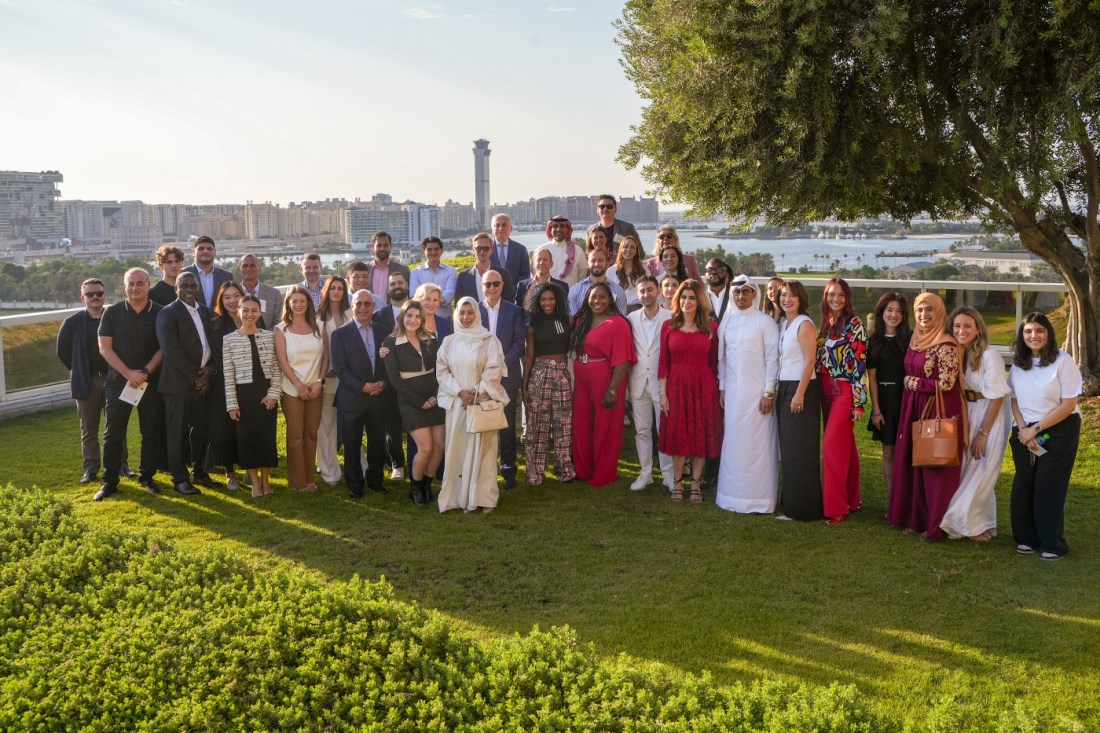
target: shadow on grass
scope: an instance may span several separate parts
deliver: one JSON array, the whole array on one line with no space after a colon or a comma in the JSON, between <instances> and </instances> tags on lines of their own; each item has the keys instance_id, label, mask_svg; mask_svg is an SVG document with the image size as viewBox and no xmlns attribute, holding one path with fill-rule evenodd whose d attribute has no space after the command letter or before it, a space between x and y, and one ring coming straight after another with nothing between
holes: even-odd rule
<instances>
[{"instance_id":1,"label":"shadow on grass","mask_svg":"<svg viewBox=\"0 0 1100 733\"><path fill-rule=\"evenodd\" d=\"M718 510L710 490L702 507L673 503L660 483L636 493L627 488L636 471L632 439L624 440L623 481L599 490L579 483L524 488L502 492L498 510L490 515L424 510L409 503L405 486L388 483L391 494L349 501L340 487L309 495L288 491L280 470L274 498L252 500L246 492L206 491L200 497L150 496L125 480L116 499L93 505L90 487L76 487L80 459L74 414L57 411L0 424L0 480L46 487L74 501L81 516L94 524L147 528L181 548L217 548L243 555L259 566L290 564L331 579L386 576L401 597L438 610L485 637L568 624L606 656L621 654L693 672L710 669L720 683L780 676L818 684L849 682L873 693L882 710L907 717L920 715L930 701L949 699L997 710L1022 700L1037 710L1074 710L1100 720L1100 707L1089 690L1100 689L1098 617L1100 508L1095 465L1075 473L1067 514L1067 535L1075 551L1059 564L1016 555L1007 531L991 543L922 543L889 527L882 517L886 504L877 449L860 435L865 509L841 525L776 521L772 516L741 516ZM17 449L18 443L44 434L56 437L35 454ZM1001 484L1000 525L1006 528L1010 460Z\"/></svg>"}]
</instances>

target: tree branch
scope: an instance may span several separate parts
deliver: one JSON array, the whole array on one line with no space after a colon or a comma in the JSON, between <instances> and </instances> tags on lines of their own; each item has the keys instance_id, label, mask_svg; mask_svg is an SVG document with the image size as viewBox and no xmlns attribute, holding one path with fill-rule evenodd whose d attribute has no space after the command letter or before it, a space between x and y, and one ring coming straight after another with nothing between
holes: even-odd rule
<instances>
[{"instance_id":1,"label":"tree branch","mask_svg":"<svg viewBox=\"0 0 1100 733\"><path fill-rule=\"evenodd\" d=\"M1075 234L1084 239L1088 238L1087 227L1087 223L1085 217L1073 211L1070 206L1064 186L1060 180L1054 180L1052 184L1058 194L1060 201L1065 222L1067 226L1073 230Z\"/></svg>"}]
</instances>

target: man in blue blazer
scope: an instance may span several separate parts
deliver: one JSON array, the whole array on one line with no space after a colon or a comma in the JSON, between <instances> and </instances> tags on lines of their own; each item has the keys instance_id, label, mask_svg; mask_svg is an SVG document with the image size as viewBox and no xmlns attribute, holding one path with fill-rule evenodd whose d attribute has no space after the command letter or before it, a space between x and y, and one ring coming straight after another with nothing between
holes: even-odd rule
<instances>
[{"instance_id":1,"label":"man in blue blazer","mask_svg":"<svg viewBox=\"0 0 1100 733\"><path fill-rule=\"evenodd\" d=\"M198 279L192 272L181 272L176 281L177 300L165 307L157 314L156 332L163 358L158 390L164 399L168 464L175 490L186 495L199 493L194 484L210 488L217 486L205 469L209 430L208 394L217 370L211 362L210 311L197 300L199 288ZM188 469L186 459L188 443L194 464L193 475Z\"/></svg>"},{"instance_id":2,"label":"man in blue blazer","mask_svg":"<svg viewBox=\"0 0 1100 733\"><path fill-rule=\"evenodd\" d=\"M331 342L332 368L339 380L335 401L338 423L338 434L342 436L344 455L344 476L350 498L362 499L364 484L375 493L388 494L383 482L383 468L386 459L385 434L386 401L385 393L390 390L385 368L378 352L387 334L380 325L372 323L374 297L369 290L363 289L354 293L352 300L354 319L333 332ZM362 465L361 453L364 430L367 438L367 465L365 471Z\"/></svg>"},{"instance_id":3,"label":"man in blue blazer","mask_svg":"<svg viewBox=\"0 0 1100 733\"><path fill-rule=\"evenodd\" d=\"M492 217L491 224L494 240L492 244L493 248L491 260L492 265L506 269L511 276L513 283L518 283L531 277L529 253L524 245L510 238L513 227L510 217L506 214L499 213Z\"/></svg>"},{"instance_id":4,"label":"man in blue blazer","mask_svg":"<svg viewBox=\"0 0 1100 733\"><path fill-rule=\"evenodd\" d=\"M460 299L467 296L476 300L480 303L484 301L484 297L481 282L486 273L490 271L495 271L502 275L504 286L504 291L501 297L508 302L515 302L515 282L509 272L502 267L493 265L491 261L493 247L491 237L486 233L482 232L474 235L472 242L472 248L475 259L475 265L468 270L460 272L457 277L454 304Z\"/></svg>"},{"instance_id":5,"label":"man in blue blazer","mask_svg":"<svg viewBox=\"0 0 1100 733\"><path fill-rule=\"evenodd\" d=\"M502 379L502 384L510 399L505 408L508 427L499 431L500 471L508 490L516 487L516 426L517 400L522 381L521 362L525 353L525 322L523 309L501 297L504 280L500 272L489 271L481 281L485 297L480 307L482 324L499 339L504 353L507 376Z\"/></svg>"},{"instance_id":6,"label":"man in blue blazer","mask_svg":"<svg viewBox=\"0 0 1100 733\"><path fill-rule=\"evenodd\" d=\"M198 299L209 309L213 310L217 293L221 286L226 282L233 280L232 273L215 265L216 250L214 241L211 237L202 235L192 244L194 261L192 265L185 267L183 271L195 274L199 281Z\"/></svg>"}]
</instances>

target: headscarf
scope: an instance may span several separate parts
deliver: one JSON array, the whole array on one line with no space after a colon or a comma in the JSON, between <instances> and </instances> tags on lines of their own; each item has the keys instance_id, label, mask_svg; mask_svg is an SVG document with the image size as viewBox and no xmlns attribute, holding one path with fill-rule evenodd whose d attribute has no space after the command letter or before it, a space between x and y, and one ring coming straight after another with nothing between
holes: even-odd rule
<instances>
[{"instance_id":1,"label":"headscarf","mask_svg":"<svg viewBox=\"0 0 1100 733\"><path fill-rule=\"evenodd\" d=\"M933 307L934 318L932 324L927 328L922 327L919 322L915 323L910 343L910 348L915 351L926 351L941 343L948 343L957 344L954 338L946 332L947 322L947 314L945 306L941 298L933 292L924 292L917 296L914 302L914 311L921 305L927 303Z\"/></svg>"},{"instance_id":2,"label":"headscarf","mask_svg":"<svg viewBox=\"0 0 1100 733\"><path fill-rule=\"evenodd\" d=\"M759 309L760 288L753 279L746 274L741 274L735 278L729 283L730 295L732 300L732 288L739 288L750 287L754 290L753 300L751 306L744 311L734 307L731 312L728 308L726 312L735 317L745 317L752 314Z\"/></svg>"},{"instance_id":3,"label":"headscarf","mask_svg":"<svg viewBox=\"0 0 1100 733\"><path fill-rule=\"evenodd\" d=\"M559 277L565 278L569 276L573 269L576 259L576 246L572 238L573 228L570 220L562 215L555 215L548 220L545 231L548 242L554 243L552 235L552 224L565 222L568 230L565 241L566 257Z\"/></svg>"},{"instance_id":4,"label":"headscarf","mask_svg":"<svg viewBox=\"0 0 1100 733\"><path fill-rule=\"evenodd\" d=\"M481 322L479 304L475 299L469 296L464 296L455 303L453 325L454 330L451 338L455 338L466 344L474 345L491 336L488 330ZM477 316L474 325L468 328L463 327L458 317L458 312L463 305L470 305Z\"/></svg>"}]
</instances>

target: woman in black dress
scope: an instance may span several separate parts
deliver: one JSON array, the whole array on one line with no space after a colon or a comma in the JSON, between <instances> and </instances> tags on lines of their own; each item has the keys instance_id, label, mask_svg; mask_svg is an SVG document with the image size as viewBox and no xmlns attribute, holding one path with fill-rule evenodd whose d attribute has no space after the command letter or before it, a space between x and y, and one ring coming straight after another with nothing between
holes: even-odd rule
<instances>
[{"instance_id":1,"label":"woman in black dress","mask_svg":"<svg viewBox=\"0 0 1100 733\"><path fill-rule=\"evenodd\" d=\"M235 468L239 461L235 426L227 415L224 379L214 379L207 397L209 406L209 444L206 460L207 473L215 467L223 467L227 490L239 490L241 486ZM244 289L239 283L228 281L221 286L215 298L214 315L210 323L210 336L211 364L219 369L223 359L223 339L240 327L239 312L240 303L245 294Z\"/></svg>"},{"instance_id":2,"label":"woman in black dress","mask_svg":"<svg viewBox=\"0 0 1100 733\"><path fill-rule=\"evenodd\" d=\"M383 358L389 379L396 392L403 426L418 446L411 465L410 499L418 505L427 505L432 500L431 483L442 459L445 446L445 431L446 413L437 403L438 382L436 376L436 356L439 343L425 327L423 309L419 302L410 299L402 308L393 333L382 342L386 350Z\"/></svg>"},{"instance_id":3,"label":"woman in black dress","mask_svg":"<svg viewBox=\"0 0 1100 733\"><path fill-rule=\"evenodd\" d=\"M872 412L868 427L874 440L882 443L882 468L887 491L887 504L892 486L894 449L900 414L903 389L902 384L905 376L904 359L912 332L909 322L909 311L906 297L898 292L888 292L878 300L874 315L873 332L868 341L867 359L868 377L872 408Z\"/></svg>"},{"instance_id":4,"label":"woman in black dress","mask_svg":"<svg viewBox=\"0 0 1100 733\"><path fill-rule=\"evenodd\" d=\"M258 325L262 320L260 300L254 296L244 296L240 305L241 327L224 338L222 363L225 380L226 411L230 419L235 422L239 465L247 471L251 480L253 498L273 494L269 481L271 469L279 465L276 444L276 407L282 392L282 373L276 360L274 333L263 329Z\"/></svg>"}]
</instances>

